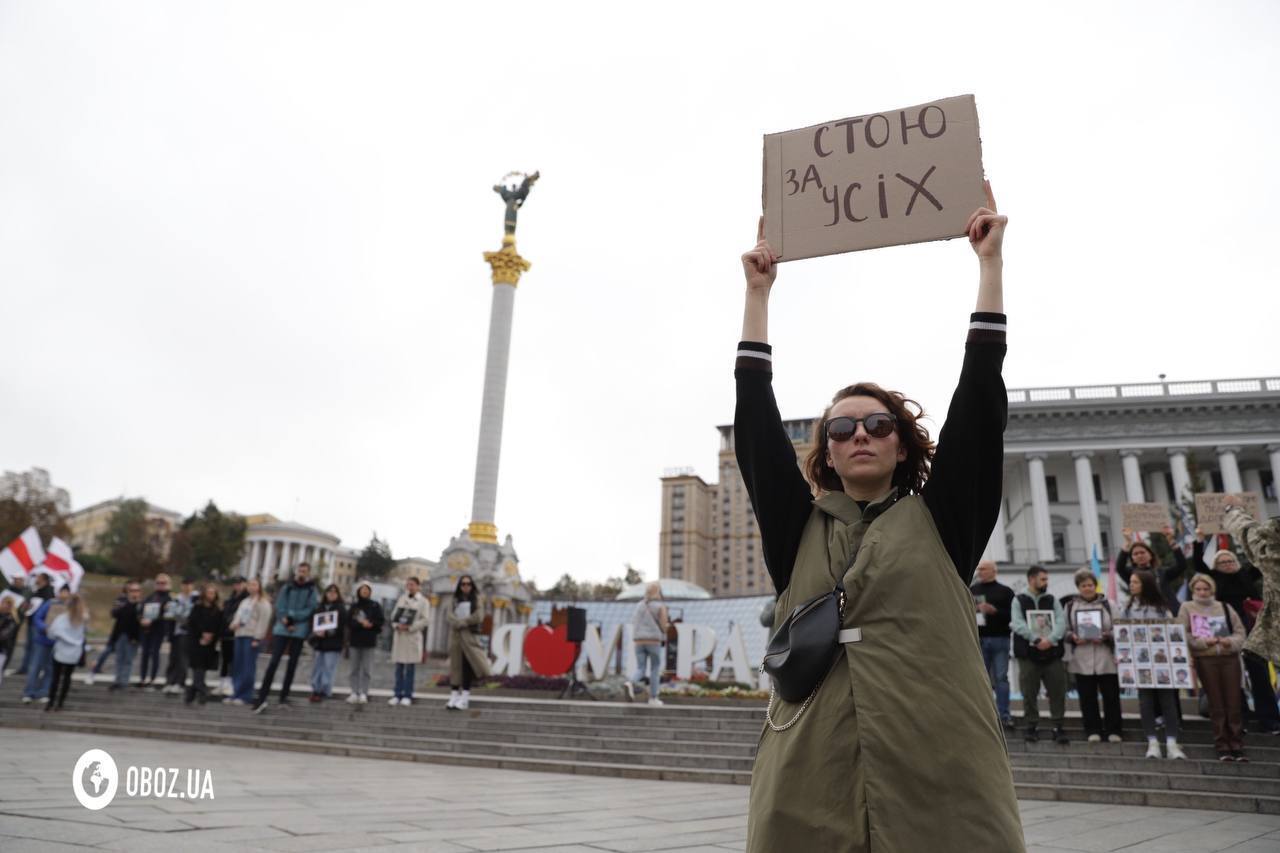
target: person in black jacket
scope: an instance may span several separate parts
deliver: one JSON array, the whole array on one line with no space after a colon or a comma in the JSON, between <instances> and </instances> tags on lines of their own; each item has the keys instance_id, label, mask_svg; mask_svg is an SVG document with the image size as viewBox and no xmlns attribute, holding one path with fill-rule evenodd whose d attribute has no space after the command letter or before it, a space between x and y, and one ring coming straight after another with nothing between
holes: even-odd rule
<instances>
[{"instance_id":1,"label":"person in black jacket","mask_svg":"<svg viewBox=\"0 0 1280 853\"><path fill-rule=\"evenodd\" d=\"M225 627L217 586L211 583L202 588L199 599L193 607L187 621L185 638L188 644L188 662L192 675L191 683L186 689L185 702L188 706L196 699L202 706L207 700L208 691L205 681L207 671L217 668L219 642L223 634Z\"/></svg>"},{"instance_id":2,"label":"person in black jacket","mask_svg":"<svg viewBox=\"0 0 1280 853\"><path fill-rule=\"evenodd\" d=\"M248 595L244 577L236 576L231 579L232 590L222 609L224 628L220 644L220 678L219 693L230 698L233 693L231 676L235 649L235 615L240 604Z\"/></svg>"},{"instance_id":3,"label":"person in black jacket","mask_svg":"<svg viewBox=\"0 0 1280 853\"><path fill-rule=\"evenodd\" d=\"M1218 550L1206 557L1205 552L1206 541L1197 527L1192 562L1195 572L1210 575L1216 584L1216 599L1232 608L1241 615L1247 633L1252 631L1256 623L1258 610L1264 597L1262 573L1258 568L1243 561L1231 550ZM1280 735L1280 709L1271 686L1269 668L1266 659L1246 649L1242 656L1254 700L1254 712L1249 715L1247 702L1241 703L1247 717L1255 719L1259 729L1273 735ZM1250 606L1246 603L1252 600L1258 607Z\"/></svg>"},{"instance_id":4,"label":"person in black jacket","mask_svg":"<svg viewBox=\"0 0 1280 853\"><path fill-rule=\"evenodd\" d=\"M322 599L313 616L313 626L332 623L332 627L313 630L309 641L315 650L315 655L311 677L312 691L310 701L314 703L331 697L337 662L341 655L344 644L347 622L347 615L340 591L336 584L331 584L325 589Z\"/></svg>"},{"instance_id":5,"label":"person in black jacket","mask_svg":"<svg viewBox=\"0 0 1280 853\"><path fill-rule=\"evenodd\" d=\"M12 655L15 647L18 630L18 621L14 614L13 600L8 597L0 598L0 683L3 679L4 668L8 660Z\"/></svg>"},{"instance_id":6,"label":"person in black jacket","mask_svg":"<svg viewBox=\"0 0 1280 853\"><path fill-rule=\"evenodd\" d=\"M371 586L365 582L358 587L356 597L348 613L349 645L351 660L350 680L351 692L346 702L354 704L367 704L372 662L378 638L385 622L385 618L381 606L373 599Z\"/></svg>"},{"instance_id":7,"label":"person in black jacket","mask_svg":"<svg viewBox=\"0 0 1280 853\"><path fill-rule=\"evenodd\" d=\"M85 685L93 685L95 676L102 674L103 668L108 658L113 654L117 640L118 634L117 626L113 625L107 642L97 658L95 664L85 677ZM128 585L127 581L122 587L112 606L112 613L128 600L127 593Z\"/></svg>"},{"instance_id":8,"label":"person in black jacket","mask_svg":"<svg viewBox=\"0 0 1280 853\"><path fill-rule=\"evenodd\" d=\"M997 567L994 561L982 560L976 568L978 580L971 587L971 592L974 597L980 642L985 665L996 697L998 711L1005 728L1012 727L1008 673L1010 649L1010 629L1014 596L1013 590L997 581Z\"/></svg>"},{"instance_id":9,"label":"person in black jacket","mask_svg":"<svg viewBox=\"0 0 1280 853\"><path fill-rule=\"evenodd\" d=\"M111 612L114 621L112 635L115 639L113 652L115 656L115 673L113 682L109 689L113 691L125 688L129 685L133 661L141 642L142 632L140 621L142 598L140 583L131 580L125 587L125 601L116 603Z\"/></svg>"},{"instance_id":10,"label":"person in black jacket","mask_svg":"<svg viewBox=\"0 0 1280 853\"><path fill-rule=\"evenodd\" d=\"M26 600L23 612L25 618L27 641L25 645L23 660L15 675L27 675L35 649L34 619L31 618L44 602L53 598L55 593L49 575L37 574L27 586L15 587L15 591L23 595Z\"/></svg>"},{"instance_id":11,"label":"person in black jacket","mask_svg":"<svg viewBox=\"0 0 1280 853\"><path fill-rule=\"evenodd\" d=\"M1178 593L1187 578L1188 566L1182 550L1174 544L1175 532L1171 526L1166 525L1161 532L1171 547L1173 562L1172 566L1161 566L1154 550L1146 543L1136 538L1133 530L1125 527L1122 531L1125 543L1116 558L1116 571L1124 585L1128 585L1134 569L1149 571L1156 575L1159 589L1171 613L1177 613L1181 603Z\"/></svg>"},{"instance_id":12,"label":"person in black jacket","mask_svg":"<svg viewBox=\"0 0 1280 853\"><path fill-rule=\"evenodd\" d=\"M142 603L141 618L140 623L142 631L142 658L140 666L140 679L137 687L141 688L152 684L158 675L162 648L165 641L170 638L173 628L173 618L165 618L166 612L172 614L170 582L169 574L161 573L154 577L154 590Z\"/></svg>"}]
</instances>

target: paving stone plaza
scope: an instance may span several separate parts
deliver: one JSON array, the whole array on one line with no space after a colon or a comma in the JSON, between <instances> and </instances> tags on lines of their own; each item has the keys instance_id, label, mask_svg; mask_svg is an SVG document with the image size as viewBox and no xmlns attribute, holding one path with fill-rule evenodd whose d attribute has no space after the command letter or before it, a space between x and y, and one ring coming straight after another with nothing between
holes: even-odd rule
<instances>
[{"instance_id":1,"label":"paving stone plaza","mask_svg":"<svg viewBox=\"0 0 1280 853\"><path fill-rule=\"evenodd\" d=\"M3 728L0 768L0 849L6 853L97 849L123 851L299 851L399 849L440 853L475 851L539 851L545 853L680 851L699 853L744 849L748 789L744 786L606 778L361 759L244 748ZM1192 853L1227 850L1237 853L1280 852L1280 816L1190 810L1025 801L1020 803L1030 853L1065 851ZM194 801L126 796L124 778L113 802L100 811L85 810L73 796L71 777L77 758L90 747L109 752L123 777L128 766L209 771L215 797Z\"/></svg>"}]
</instances>

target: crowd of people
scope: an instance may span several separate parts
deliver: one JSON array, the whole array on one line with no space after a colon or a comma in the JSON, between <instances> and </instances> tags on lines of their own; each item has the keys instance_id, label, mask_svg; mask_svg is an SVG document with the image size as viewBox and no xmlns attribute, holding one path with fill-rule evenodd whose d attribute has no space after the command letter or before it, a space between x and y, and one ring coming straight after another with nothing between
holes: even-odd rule
<instances>
[{"instance_id":1,"label":"crowd of people","mask_svg":"<svg viewBox=\"0 0 1280 853\"><path fill-rule=\"evenodd\" d=\"M1048 592L1049 574L1041 565L1028 568L1025 591L1018 593L998 581L996 564L986 560L977 567L978 578L971 586L982 649L999 714L1007 728L1015 727L1010 708L1009 653L1017 660L1026 741L1039 741L1040 693L1047 693L1053 740L1066 745L1065 713L1067 692L1074 686L1088 742L1122 742L1121 688L1135 686L1148 758L1161 758L1160 733L1164 734L1164 758L1186 759L1178 740L1181 715L1180 690L1193 687L1180 677L1122 684L1119 673L1134 662L1129 656L1130 625L1136 637L1145 637L1140 626L1149 625L1152 638L1162 638L1165 631L1177 632L1172 660L1162 647L1154 660L1137 659L1137 664L1179 664L1195 673L1200 710L1212 720L1215 748L1221 761L1248 761L1244 751L1244 713L1252 708L1254 731L1280 736L1280 712L1267 658L1245 647L1247 639L1258 627L1264 600L1264 573L1232 550L1220 549L1205 555L1207 539L1197 530L1190 560L1175 544L1161 561L1154 547L1127 530L1115 568L1127 594L1122 604L1101 594L1094 572L1084 567L1074 574L1076 593L1059 598ZM1172 544L1174 530L1166 528L1162 535ZM1248 675L1249 694L1245 695L1242 671Z\"/></svg>"},{"instance_id":2,"label":"crowd of people","mask_svg":"<svg viewBox=\"0 0 1280 853\"><path fill-rule=\"evenodd\" d=\"M233 578L225 601L217 584L195 585L182 579L175 594L168 574L158 574L145 597L142 583L132 579L123 586L111 609L112 629L84 680L90 686L114 660L109 690L151 690L183 695L186 705L205 705L216 691L226 704L248 706L256 714L267 709L281 659L288 657L275 703L287 707L304 644L313 647L310 702L317 703L332 698L341 658L349 658L347 703L367 704L373 676L373 659L383 627L391 625L391 655L396 679L390 705L412 706L417 665L425 659L425 636L430 608L417 578L408 578L390 613L385 613L369 584L359 584L353 601L346 601L336 584L319 591L306 562L299 564L271 598L257 579ZM59 711L66 702L75 668L86 666L88 610L82 597L65 585L55 591L49 575L39 574L0 600L0 680L25 628L25 650L15 674L25 678L21 702L43 704L46 711ZM453 611L448 614L451 694L446 708L467 710L473 681L489 674L489 660L480 639L485 610L472 576L463 574L456 586ZM259 682L258 662L266 654L266 667ZM166 645L169 659L162 675L160 665Z\"/></svg>"}]
</instances>

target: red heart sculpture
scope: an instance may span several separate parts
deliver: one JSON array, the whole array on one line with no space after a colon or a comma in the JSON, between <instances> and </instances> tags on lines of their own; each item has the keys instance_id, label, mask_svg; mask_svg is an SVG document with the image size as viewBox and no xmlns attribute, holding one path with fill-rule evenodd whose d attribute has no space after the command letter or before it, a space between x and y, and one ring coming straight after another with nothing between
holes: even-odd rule
<instances>
[{"instance_id":1,"label":"red heart sculpture","mask_svg":"<svg viewBox=\"0 0 1280 853\"><path fill-rule=\"evenodd\" d=\"M544 624L529 629L524 639L523 649L525 659L536 674L550 677L561 676L568 672L575 662L577 651L576 644L567 641L567 625L561 625L553 629L549 626Z\"/></svg>"}]
</instances>

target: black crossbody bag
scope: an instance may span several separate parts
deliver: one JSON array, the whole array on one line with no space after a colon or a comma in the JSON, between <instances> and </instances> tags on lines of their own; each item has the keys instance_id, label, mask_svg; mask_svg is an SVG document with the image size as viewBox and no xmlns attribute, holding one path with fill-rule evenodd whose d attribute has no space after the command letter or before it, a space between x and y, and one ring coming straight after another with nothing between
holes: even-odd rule
<instances>
[{"instance_id":1,"label":"black crossbody bag","mask_svg":"<svg viewBox=\"0 0 1280 853\"><path fill-rule=\"evenodd\" d=\"M834 589L800 604L769 640L760 670L770 675L773 684L767 716L768 725L776 731L785 730L795 723L816 694L840 649L839 634L846 599L843 585L838 583ZM771 715L774 693L790 703L803 702L802 707L789 723L779 726L773 722Z\"/></svg>"}]
</instances>

